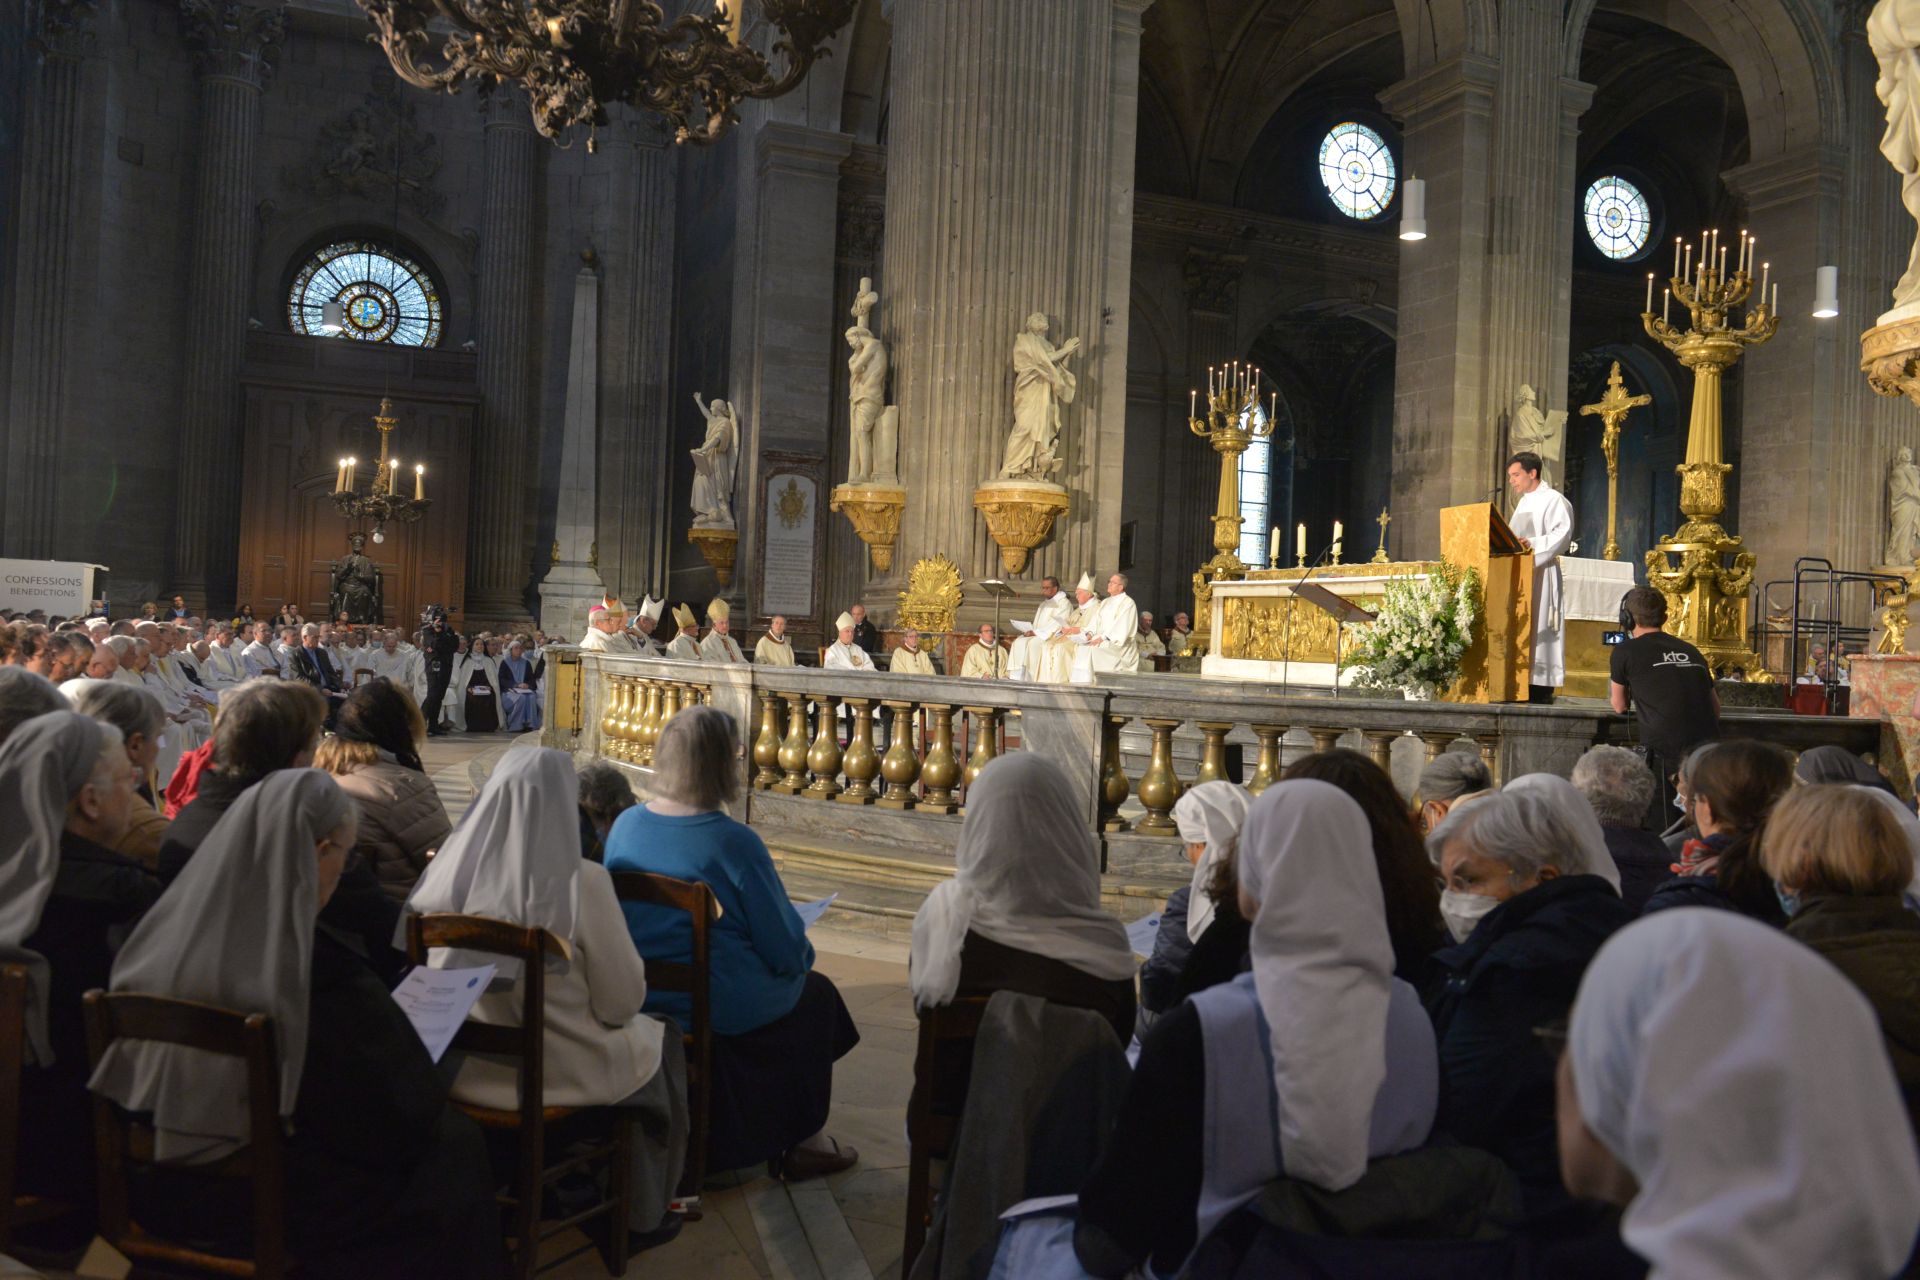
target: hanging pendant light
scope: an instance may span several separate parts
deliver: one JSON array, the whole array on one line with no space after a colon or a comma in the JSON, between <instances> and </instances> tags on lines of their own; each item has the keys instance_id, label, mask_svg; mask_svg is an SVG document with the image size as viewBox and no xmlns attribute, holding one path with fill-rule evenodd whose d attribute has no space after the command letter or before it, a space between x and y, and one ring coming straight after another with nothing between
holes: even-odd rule
<instances>
[{"instance_id":1,"label":"hanging pendant light","mask_svg":"<svg viewBox=\"0 0 1920 1280\"><path fill-rule=\"evenodd\" d=\"M1404 241L1418 241L1427 238L1427 225L1425 215L1425 181L1414 177L1409 177L1405 183L1403 195L1403 214L1398 237Z\"/></svg>"},{"instance_id":2,"label":"hanging pendant light","mask_svg":"<svg viewBox=\"0 0 1920 1280\"><path fill-rule=\"evenodd\" d=\"M343 304L336 300L323 303L320 331L327 336L338 336L345 329L345 317Z\"/></svg>"}]
</instances>

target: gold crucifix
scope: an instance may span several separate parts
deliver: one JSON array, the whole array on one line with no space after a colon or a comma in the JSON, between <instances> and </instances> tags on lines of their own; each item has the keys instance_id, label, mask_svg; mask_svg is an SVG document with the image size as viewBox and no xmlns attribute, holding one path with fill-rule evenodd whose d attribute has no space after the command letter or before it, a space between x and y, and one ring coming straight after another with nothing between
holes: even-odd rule
<instances>
[{"instance_id":1,"label":"gold crucifix","mask_svg":"<svg viewBox=\"0 0 1920 1280\"><path fill-rule=\"evenodd\" d=\"M1390 563L1386 548L1387 526L1392 519L1385 507L1375 521L1381 531L1379 546L1371 562L1377 564L1385 564Z\"/></svg>"},{"instance_id":2,"label":"gold crucifix","mask_svg":"<svg viewBox=\"0 0 1920 1280\"><path fill-rule=\"evenodd\" d=\"M1619 440L1627 413L1632 408L1651 404L1651 395L1627 396L1621 377L1619 361L1614 361L1609 375L1607 390L1599 402L1581 406L1580 412L1582 416L1597 415L1604 421L1602 445L1608 472L1608 510L1606 543L1602 550L1602 559L1620 560L1620 549L1616 539L1618 458Z\"/></svg>"}]
</instances>

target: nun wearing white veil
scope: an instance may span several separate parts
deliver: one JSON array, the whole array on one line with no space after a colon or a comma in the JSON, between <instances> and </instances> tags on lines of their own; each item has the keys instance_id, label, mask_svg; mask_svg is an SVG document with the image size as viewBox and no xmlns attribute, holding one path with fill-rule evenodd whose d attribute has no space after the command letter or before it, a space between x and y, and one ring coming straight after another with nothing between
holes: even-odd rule
<instances>
[{"instance_id":1,"label":"nun wearing white veil","mask_svg":"<svg viewBox=\"0 0 1920 1280\"><path fill-rule=\"evenodd\" d=\"M1920 1160L1872 1009L1841 973L1821 957L1767 925L1721 909L1678 909L1643 918L1603 946L1582 982L1559 1072L1560 1163L1571 1191L1625 1206L1621 1238L1651 1265L1650 1280L1877 1280L1897 1274L1910 1257L1920 1225Z\"/></svg>"},{"instance_id":2,"label":"nun wearing white veil","mask_svg":"<svg viewBox=\"0 0 1920 1280\"><path fill-rule=\"evenodd\" d=\"M136 929L114 965L111 989L196 1001L271 1017L280 1070L278 1108L286 1127L286 1237L304 1276L498 1276L505 1264L485 1150L478 1128L455 1109L417 1033L363 960L316 921L337 883L354 842L357 810L329 775L307 768L275 772L243 794L219 820L178 878ZM249 1249L244 1184L211 1178L193 1167L235 1153L250 1141L243 1063L176 1046L125 1040L111 1045L90 1082L95 1092L152 1120L159 1164L132 1184L134 1218L149 1229L231 1253Z\"/></svg>"},{"instance_id":3,"label":"nun wearing white veil","mask_svg":"<svg viewBox=\"0 0 1920 1280\"><path fill-rule=\"evenodd\" d=\"M577 778L569 756L555 749L512 750L499 764L464 818L429 864L406 905L407 914L461 913L544 929L565 943L569 958L545 982L544 1102L550 1107L628 1106L637 1113L629 1175L630 1228L644 1235L679 1228L667 1205L682 1174L688 1129L684 1051L677 1026L642 1012L647 993L644 963L634 947L608 871L581 856ZM464 1104L509 1111L518 1106L518 1072L497 1060L468 1056L461 1063L452 1093ZM517 1026L521 1007L516 961L436 950L431 958L436 968L494 962L502 977L469 1015L482 1022Z\"/></svg>"},{"instance_id":4,"label":"nun wearing white veil","mask_svg":"<svg viewBox=\"0 0 1920 1280\"><path fill-rule=\"evenodd\" d=\"M1236 945L1231 948L1233 969L1217 974L1195 975L1191 988L1183 979L1188 976L1191 957L1220 912L1211 890L1220 866L1232 860L1252 797L1245 787L1232 782L1210 780L1187 789L1173 807L1172 816L1193 868L1189 885L1169 895L1150 954L1140 972L1142 1030L1153 1018L1178 1004L1187 993L1236 974L1245 948L1236 904L1227 904L1228 928L1236 933Z\"/></svg>"},{"instance_id":5,"label":"nun wearing white veil","mask_svg":"<svg viewBox=\"0 0 1920 1280\"><path fill-rule=\"evenodd\" d=\"M80 1001L84 991L106 985L116 948L132 926L160 895L160 885L140 864L110 849L125 834L134 803L132 770L118 730L71 711L56 711L24 721L0 745L0 962L25 965L28 973L27 1052L21 1082L19 1150L35 1157L19 1161L20 1190L91 1205L92 1169L91 1102L86 1090L87 1059Z\"/></svg>"},{"instance_id":6,"label":"nun wearing white veil","mask_svg":"<svg viewBox=\"0 0 1920 1280\"><path fill-rule=\"evenodd\" d=\"M1118 1277L1150 1262L1155 1274L1173 1275L1214 1227L1280 1176L1336 1192L1360 1180L1371 1160L1416 1149L1426 1141L1435 1117L1438 1081L1434 1036L1414 988L1392 976L1394 961L1368 821L1357 803L1329 783L1304 779L1276 783L1253 802L1237 852L1241 907L1251 921L1252 972L1197 994L1159 1019L1148 1033L1115 1130L1081 1197L1073 1252L1093 1276Z\"/></svg>"}]
</instances>

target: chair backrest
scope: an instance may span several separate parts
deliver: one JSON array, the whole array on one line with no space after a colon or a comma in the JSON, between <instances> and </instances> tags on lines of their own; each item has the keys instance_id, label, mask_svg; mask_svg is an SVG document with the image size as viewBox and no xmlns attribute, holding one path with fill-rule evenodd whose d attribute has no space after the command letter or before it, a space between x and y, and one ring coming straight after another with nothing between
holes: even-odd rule
<instances>
[{"instance_id":1,"label":"chair backrest","mask_svg":"<svg viewBox=\"0 0 1920 1280\"><path fill-rule=\"evenodd\" d=\"M710 934L722 911L709 885L645 872L612 871L611 876L619 901L645 904L685 912L691 923L690 963L643 956L649 989L689 994L692 1024L682 1030L688 1061L690 1127L683 1192L696 1196L704 1176L711 1093Z\"/></svg>"},{"instance_id":2,"label":"chair backrest","mask_svg":"<svg viewBox=\"0 0 1920 1280\"><path fill-rule=\"evenodd\" d=\"M937 1083L952 1074L956 1065L961 1069L970 1068L974 1044L989 1001L983 997L963 997L920 1014L915 1069L916 1086L907 1113L907 1132L910 1146L908 1188L901 1274L908 1275L923 1244L931 1218L931 1162L951 1156L961 1112L949 1111L939 1105Z\"/></svg>"},{"instance_id":3,"label":"chair backrest","mask_svg":"<svg viewBox=\"0 0 1920 1280\"><path fill-rule=\"evenodd\" d=\"M95 989L82 998L91 1068L97 1067L110 1045L121 1039L173 1044L243 1061L247 1072L249 1144L233 1157L195 1169L205 1175L251 1181L254 1234L253 1276L282 1277L288 1270L284 1232L285 1197L283 1131L279 1114L280 1084L274 1028L270 1018L189 1001L132 993L109 993ZM125 1255L232 1274L231 1260L158 1240L133 1227L128 1198L128 1164L154 1164L155 1136L152 1126L96 1093L94 1105L100 1233Z\"/></svg>"},{"instance_id":4,"label":"chair backrest","mask_svg":"<svg viewBox=\"0 0 1920 1280\"><path fill-rule=\"evenodd\" d=\"M0 967L0 1253L7 1247L13 1215L16 1178L22 1074L25 1051L25 1019L28 994L28 974L25 966L9 964Z\"/></svg>"},{"instance_id":5,"label":"chair backrest","mask_svg":"<svg viewBox=\"0 0 1920 1280\"><path fill-rule=\"evenodd\" d=\"M501 1056L518 1061L520 1124L530 1131L536 1130L543 1115L544 1063L544 989L546 956L567 957L568 950L562 940L544 929L523 926L485 917L446 913L407 916L407 954L411 963L424 966L431 948L452 948L501 956L521 962L519 1025L509 1026L466 1020L450 1045L451 1050Z\"/></svg>"}]
</instances>

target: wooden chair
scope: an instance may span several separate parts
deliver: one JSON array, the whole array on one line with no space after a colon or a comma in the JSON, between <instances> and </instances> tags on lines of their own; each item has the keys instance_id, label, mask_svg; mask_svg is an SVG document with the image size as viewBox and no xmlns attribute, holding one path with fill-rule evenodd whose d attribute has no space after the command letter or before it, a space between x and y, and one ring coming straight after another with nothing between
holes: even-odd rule
<instances>
[{"instance_id":1,"label":"wooden chair","mask_svg":"<svg viewBox=\"0 0 1920 1280\"><path fill-rule=\"evenodd\" d=\"M544 1105L544 1017L545 957L567 955L566 944L549 932L482 917L453 914L432 914L407 918L409 960L424 965L430 949L446 947L512 958L522 963L520 1025L504 1026L468 1020L453 1039L451 1050L508 1058L518 1064L519 1104L516 1110L499 1110L455 1103L485 1129L514 1133L517 1140L517 1167L510 1192L500 1199L511 1211L512 1273L525 1280L540 1271L539 1246L579 1223L610 1214L602 1255L610 1276L623 1274L627 1266L631 1114L626 1108L605 1108L611 1135L549 1165L545 1149L548 1127L586 1113L587 1109ZM610 1160L610 1195L542 1230L540 1213L545 1189L567 1174ZM579 1248L546 1264L555 1267L585 1251Z\"/></svg>"},{"instance_id":2,"label":"wooden chair","mask_svg":"<svg viewBox=\"0 0 1920 1280\"><path fill-rule=\"evenodd\" d=\"M610 874L620 901L641 903L684 912L690 919L692 937L691 964L643 956L649 990L688 993L692 1007L691 1025L682 1029L687 1058L689 1118L687 1157L680 1189L682 1199L697 1201L705 1175L712 1088L712 1040L710 1002L710 930L722 912L708 885L645 872L615 871ZM698 1209L686 1213L687 1220L700 1220Z\"/></svg>"},{"instance_id":3,"label":"wooden chair","mask_svg":"<svg viewBox=\"0 0 1920 1280\"><path fill-rule=\"evenodd\" d=\"M14 1228L54 1217L67 1210L69 1206L31 1196L19 1197L16 1190L23 1073L26 1048L25 1018L29 996L29 974L25 965L0 965L0 1253L7 1252Z\"/></svg>"},{"instance_id":4,"label":"wooden chair","mask_svg":"<svg viewBox=\"0 0 1920 1280\"><path fill-rule=\"evenodd\" d=\"M942 1109L936 1096L938 1079L959 1067L970 1067L974 1042L987 1008L987 998L966 997L921 1013L915 1064L916 1088L907 1114L907 1132L910 1146L909 1171L901 1276L910 1274L932 1220L931 1162L951 1156L961 1112Z\"/></svg>"},{"instance_id":5,"label":"wooden chair","mask_svg":"<svg viewBox=\"0 0 1920 1280\"><path fill-rule=\"evenodd\" d=\"M130 1260L207 1275L275 1280L292 1272L283 1234L285 1197L283 1129L278 1112L280 1084L274 1028L267 1015L243 1013L188 1001L129 993L111 994L95 989L83 997L90 1065L97 1067L110 1045L121 1038L178 1045L244 1061L247 1077L250 1141L244 1149L215 1163L194 1167L201 1175L251 1183L253 1257L249 1260L209 1252L154 1236L131 1220L128 1165L155 1163L155 1133L151 1126L100 1095L93 1097L100 1235Z\"/></svg>"}]
</instances>

